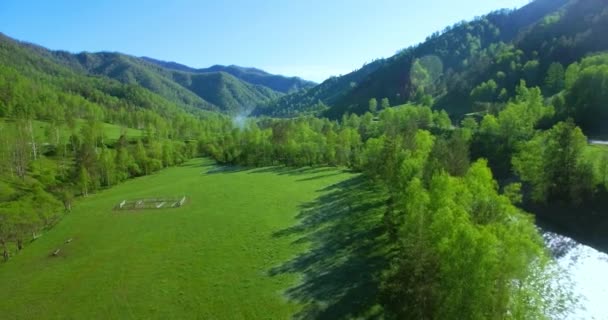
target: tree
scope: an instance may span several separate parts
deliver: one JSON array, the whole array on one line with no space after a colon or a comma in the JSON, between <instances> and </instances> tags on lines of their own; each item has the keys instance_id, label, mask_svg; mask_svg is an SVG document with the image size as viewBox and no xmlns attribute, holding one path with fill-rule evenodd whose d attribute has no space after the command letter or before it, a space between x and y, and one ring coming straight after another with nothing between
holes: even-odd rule
<instances>
[{"instance_id":1,"label":"tree","mask_svg":"<svg viewBox=\"0 0 608 320\"><path fill-rule=\"evenodd\" d=\"M526 62L523 67L523 75L526 82L533 86L539 85L539 68L540 64L538 60L531 60L527 62Z\"/></svg>"},{"instance_id":2,"label":"tree","mask_svg":"<svg viewBox=\"0 0 608 320\"><path fill-rule=\"evenodd\" d=\"M412 179L404 189L402 204L403 212L398 228L398 240L390 269L384 274L382 286L382 298L389 316L400 319L504 319L516 314L517 318L526 319L544 318L548 315L561 314L568 308L561 303L568 300L568 288L556 286L551 260L546 254L542 240L527 215L514 206L507 196L499 194L490 170L484 161L476 161L465 176L458 178L442 173L436 174L427 186L418 178ZM540 296L545 299L529 299Z\"/></svg>"},{"instance_id":3,"label":"tree","mask_svg":"<svg viewBox=\"0 0 608 320\"><path fill-rule=\"evenodd\" d=\"M84 166L81 166L79 170L78 169L77 183L80 189L81 195L87 197L90 190L91 182L91 178L87 170Z\"/></svg>"},{"instance_id":4,"label":"tree","mask_svg":"<svg viewBox=\"0 0 608 320\"><path fill-rule=\"evenodd\" d=\"M99 156L99 165L102 183L102 185L106 186L110 186L114 183L115 175L115 155L113 151L109 149L104 145L101 149L101 152Z\"/></svg>"},{"instance_id":5,"label":"tree","mask_svg":"<svg viewBox=\"0 0 608 320\"><path fill-rule=\"evenodd\" d=\"M512 161L515 171L523 181L530 183L532 187L532 197L535 201L544 202L548 200L565 201L571 203L580 203L587 197L591 195L593 188L593 171L583 157L583 151L587 144L587 140L581 130L570 120L566 122L560 122L546 132L538 134L530 141L521 145L520 149L514 156Z\"/></svg>"},{"instance_id":6,"label":"tree","mask_svg":"<svg viewBox=\"0 0 608 320\"><path fill-rule=\"evenodd\" d=\"M371 98L368 103L368 108L371 113L374 114L377 112L378 103L376 99L377 98Z\"/></svg>"},{"instance_id":7,"label":"tree","mask_svg":"<svg viewBox=\"0 0 608 320\"><path fill-rule=\"evenodd\" d=\"M608 132L607 126L605 124L608 119L608 62L606 65L594 66L590 66L582 69L577 78L568 90L566 98L566 104L569 109L565 110L566 115L573 117L577 124L590 133L601 134Z\"/></svg>"},{"instance_id":8,"label":"tree","mask_svg":"<svg viewBox=\"0 0 608 320\"><path fill-rule=\"evenodd\" d=\"M470 94L471 99L476 102L493 102L496 100L497 96L496 92L498 88L497 84L492 78L486 82L482 83L473 89Z\"/></svg>"},{"instance_id":9,"label":"tree","mask_svg":"<svg viewBox=\"0 0 608 320\"><path fill-rule=\"evenodd\" d=\"M545 85L546 91L548 95L553 95L559 92L564 89L565 83L565 72L564 68L560 63L554 62L549 66L545 80Z\"/></svg>"},{"instance_id":10,"label":"tree","mask_svg":"<svg viewBox=\"0 0 608 320\"><path fill-rule=\"evenodd\" d=\"M380 110L384 110L390 107L390 103L388 97L387 99L386 97L382 99L380 105Z\"/></svg>"},{"instance_id":11,"label":"tree","mask_svg":"<svg viewBox=\"0 0 608 320\"><path fill-rule=\"evenodd\" d=\"M150 173L148 156L146 151L141 140L138 140L135 148L134 155L134 160L137 165L142 171L143 175L147 175Z\"/></svg>"}]
</instances>

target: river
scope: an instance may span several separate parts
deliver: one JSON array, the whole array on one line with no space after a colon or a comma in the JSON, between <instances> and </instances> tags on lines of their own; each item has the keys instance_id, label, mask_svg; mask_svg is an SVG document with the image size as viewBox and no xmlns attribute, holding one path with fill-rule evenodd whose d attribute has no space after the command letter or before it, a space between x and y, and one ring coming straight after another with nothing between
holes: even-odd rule
<instances>
[{"instance_id":1,"label":"river","mask_svg":"<svg viewBox=\"0 0 608 320\"><path fill-rule=\"evenodd\" d=\"M559 265L569 274L574 286L573 290L575 295L579 296L579 308L567 319L578 320L586 320L591 319L600 320L604 320L608 319L608 254L599 251L590 247L577 242L570 238L550 232L544 231L543 235L548 246L556 258Z\"/></svg>"},{"instance_id":2,"label":"river","mask_svg":"<svg viewBox=\"0 0 608 320\"><path fill-rule=\"evenodd\" d=\"M596 140L593 139L589 140L589 143L593 145L608 145L608 141L604 140Z\"/></svg>"}]
</instances>

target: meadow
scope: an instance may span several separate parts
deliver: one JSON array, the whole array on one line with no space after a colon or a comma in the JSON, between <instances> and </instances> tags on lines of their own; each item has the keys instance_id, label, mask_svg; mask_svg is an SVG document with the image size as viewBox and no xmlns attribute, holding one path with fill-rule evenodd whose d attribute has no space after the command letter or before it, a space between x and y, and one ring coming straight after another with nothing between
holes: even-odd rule
<instances>
[{"instance_id":1,"label":"meadow","mask_svg":"<svg viewBox=\"0 0 608 320\"><path fill-rule=\"evenodd\" d=\"M377 195L361 186L363 179L353 174L329 168L292 169L277 167L246 170L236 167L218 167L208 160L197 159L179 167L170 168L153 175L135 179L77 201L73 211L7 263L0 265L0 313L3 319L285 319L291 316L329 318L372 311L377 288L372 268L379 270L385 267L384 253L375 247L384 236L373 225L379 225L382 209ZM121 200L158 197L176 197L182 195L188 199L183 207L132 211L112 210ZM57 256L51 254L59 248Z\"/></svg>"}]
</instances>

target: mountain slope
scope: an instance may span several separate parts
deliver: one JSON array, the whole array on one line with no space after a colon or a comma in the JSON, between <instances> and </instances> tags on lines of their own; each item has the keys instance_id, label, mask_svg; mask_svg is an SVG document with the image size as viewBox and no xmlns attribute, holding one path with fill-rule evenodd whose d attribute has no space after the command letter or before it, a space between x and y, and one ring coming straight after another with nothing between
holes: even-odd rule
<instances>
[{"instance_id":1,"label":"mountain slope","mask_svg":"<svg viewBox=\"0 0 608 320\"><path fill-rule=\"evenodd\" d=\"M193 131L189 128L196 126L196 119L203 117L216 117L217 113L207 112L199 108L175 103L162 96L136 84L126 84L107 77L93 76L80 72L57 61L51 52L43 48L28 44L18 43L0 34L0 118L17 119L36 119L55 124L69 125L73 130L76 119L100 121L131 128L146 130L160 137L190 137ZM173 121L178 125L170 125Z\"/></svg>"},{"instance_id":2,"label":"mountain slope","mask_svg":"<svg viewBox=\"0 0 608 320\"><path fill-rule=\"evenodd\" d=\"M555 62L566 65L579 59L587 54L608 49L608 38L603 34L608 28L608 2L601 0L537 0L517 10L500 10L470 22L462 22L432 35L423 43L406 49L387 59L380 60L344 76L328 80L313 89L288 95L274 102L256 109L256 114L266 114L278 116L290 116L302 113L320 113L334 118L348 112L363 113L368 109L368 100L387 98L395 105L411 101L421 103L433 103L435 107L445 109L453 115L460 115L476 110L490 102L500 102L498 93L502 93L501 100L513 96L515 87L520 79L525 79L529 85L544 85L544 79L550 65ZM474 89L490 79L496 84L496 94L488 101L470 95Z\"/></svg>"},{"instance_id":3,"label":"mountain slope","mask_svg":"<svg viewBox=\"0 0 608 320\"><path fill-rule=\"evenodd\" d=\"M242 67L234 65L227 66L215 65L208 68L196 69L178 63L162 61L146 57L142 57L142 59L168 69L185 72L197 73L198 74L202 73L223 72L230 74L239 79L255 85L261 85L282 93L290 93L304 89L308 89L314 87L316 83L302 79L298 77L287 77L279 75L274 75L259 69Z\"/></svg>"},{"instance_id":4,"label":"mountain slope","mask_svg":"<svg viewBox=\"0 0 608 320\"><path fill-rule=\"evenodd\" d=\"M258 106L253 114L258 115L267 115L283 117L288 116L292 116L304 113L308 113L317 114L327 109L327 105L335 105L343 96L356 89L360 82L368 76L379 69L386 62L383 60L378 60L363 66L362 68L340 77L333 77L310 89L301 91L284 96L277 100L265 105Z\"/></svg>"},{"instance_id":5,"label":"mountain slope","mask_svg":"<svg viewBox=\"0 0 608 320\"><path fill-rule=\"evenodd\" d=\"M175 102L230 113L236 113L262 103L278 98L281 94L269 88L244 82L229 74L217 72L210 72L201 74L167 69L139 58L116 53L82 53L74 56L77 61L70 61L70 65L77 62L84 71L90 74L106 76L130 84L138 84L152 91L160 94Z\"/></svg>"},{"instance_id":6,"label":"mountain slope","mask_svg":"<svg viewBox=\"0 0 608 320\"><path fill-rule=\"evenodd\" d=\"M140 58L118 53L106 52L73 54L63 51L52 51L40 46L18 41L3 35L0 38L0 44L4 51L2 63L9 65L19 64L24 56L37 61L35 67L52 73L61 72L72 72L87 76L100 76L116 80L124 84L141 86L161 96L174 103L185 107L230 113L236 113L251 109L258 104L264 104L283 95L281 92L275 91L265 86L246 82L228 73L220 71L194 72L176 70L180 68L167 68Z\"/></svg>"}]
</instances>

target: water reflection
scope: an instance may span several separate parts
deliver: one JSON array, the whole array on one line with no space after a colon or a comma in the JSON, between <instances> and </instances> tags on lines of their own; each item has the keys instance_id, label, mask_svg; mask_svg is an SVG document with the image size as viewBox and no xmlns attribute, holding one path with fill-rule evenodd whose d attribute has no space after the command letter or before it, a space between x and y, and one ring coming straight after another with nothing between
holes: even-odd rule
<instances>
[{"instance_id":1,"label":"water reflection","mask_svg":"<svg viewBox=\"0 0 608 320\"><path fill-rule=\"evenodd\" d=\"M567 237L549 232L543 232L543 236L547 245L562 268L569 273L574 284L574 293L580 297L580 309L575 311L569 319L592 319L601 320L608 319L608 255L592 248L579 243Z\"/></svg>"}]
</instances>

